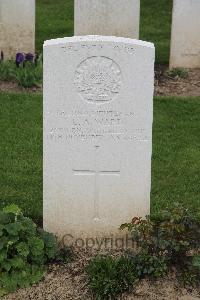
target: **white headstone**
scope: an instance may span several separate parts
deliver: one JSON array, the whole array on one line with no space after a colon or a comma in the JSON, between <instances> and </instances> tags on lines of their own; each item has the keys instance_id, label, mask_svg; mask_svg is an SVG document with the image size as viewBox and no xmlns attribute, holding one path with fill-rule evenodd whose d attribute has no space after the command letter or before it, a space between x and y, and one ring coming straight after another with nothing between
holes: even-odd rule
<instances>
[{"instance_id":1,"label":"white headstone","mask_svg":"<svg viewBox=\"0 0 200 300\"><path fill-rule=\"evenodd\" d=\"M0 0L0 51L3 51L6 59L15 58L16 52L35 53L35 0Z\"/></svg>"},{"instance_id":2,"label":"white headstone","mask_svg":"<svg viewBox=\"0 0 200 300\"><path fill-rule=\"evenodd\" d=\"M46 41L44 45L44 226L48 231L53 232L61 236L68 233L77 236L105 236L112 233L117 234L120 225L135 216L144 216L149 213L150 205L152 132L153 105L154 57L154 48L153 44L141 41L123 38L96 36L85 36L68 38Z\"/></svg>"},{"instance_id":3,"label":"white headstone","mask_svg":"<svg viewBox=\"0 0 200 300\"><path fill-rule=\"evenodd\" d=\"M171 47L170 64L170 68L182 67L191 68L200 68L200 0L174 0L172 28Z\"/></svg>"},{"instance_id":4,"label":"white headstone","mask_svg":"<svg viewBox=\"0 0 200 300\"><path fill-rule=\"evenodd\" d=\"M125 37L138 39L139 37L140 6L140 0L75 0L75 19L74 23L75 29L75 35L100 35Z\"/></svg>"}]
</instances>

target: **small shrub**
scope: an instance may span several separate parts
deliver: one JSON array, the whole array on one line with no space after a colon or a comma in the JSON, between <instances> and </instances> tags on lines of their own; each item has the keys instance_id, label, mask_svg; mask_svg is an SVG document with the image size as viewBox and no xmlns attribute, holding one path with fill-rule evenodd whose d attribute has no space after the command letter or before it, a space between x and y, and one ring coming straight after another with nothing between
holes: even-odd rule
<instances>
[{"instance_id":1,"label":"small shrub","mask_svg":"<svg viewBox=\"0 0 200 300\"><path fill-rule=\"evenodd\" d=\"M26 287L42 279L45 269L45 264L56 259L60 253L56 239L53 235L42 230L39 230L36 225L31 219L24 217L20 209L16 205L11 205L4 208L0 213L0 296L1 296L9 292L13 292L19 287Z\"/></svg>"},{"instance_id":2,"label":"small shrub","mask_svg":"<svg viewBox=\"0 0 200 300\"><path fill-rule=\"evenodd\" d=\"M139 258L141 261L141 268L145 267L147 263L147 269L149 269L152 261L157 264L158 270L158 274L163 272L167 266L170 267L175 266L178 271L182 273L187 269L187 274L191 273L191 275L197 271L194 265L193 266L191 253L197 251L200 247L200 220L196 217L180 204L174 204L172 207L162 211L157 214L153 214L144 220L137 217L133 219L131 223L123 224L120 229L127 228L131 233L133 240L136 241L140 251L140 256L136 257L135 260ZM141 256L143 252L147 256ZM156 261L152 258L156 256Z\"/></svg>"},{"instance_id":3,"label":"small shrub","mask_svg":"<svg viewBox=\"0 0 200 300\"><path fill-rule=\"evenodd\" d=\"M72 248L65 246L63 247L62 245L62 248L59 248L59 251L57 251L56 255L52 262L61 263L65 263L73 261L76 256L75 255L72 250Z\"/></svg>"},{"instance_id":4,"label":"small shrub","mask_svg":"<svg viewBox=\"0 0 200 300\"><path fill-rule=\"evenodd\" d=\"M168 71L167 70L167 75L170 77L175 78L177 77L184 78L184 79L188 77L188 73L186 69L182 68L174 68L172 69Z\"/></svg>"},{"instance_id":5,"label":"small shrub","mask_svg":"<svg viewBox=\"0 0 200 300\"><path fill-rule=\"evenodd\" d=\"M89 277L89 282L90 286L94 292L97 299L116 299L115 297L131 287L139 280L145 277L155 279L165 276L172 268L177 270L177 277L186 285L200 285L200 256L196 254L200 248L200 219L198 213L195 215L181 205L176 203L171 207L161 211L159 213L148 216L144 219L137 217L133 218L132 222L121 225L121 229L127 229L131 233L133 240L138 244L138 252L129 251L126 256L122 256L115 259L109 256L98 256L91 260L86 270Z\"/></svg>"},{"instance_id":6,"label":"small shrub","mask_svg":"<svg viewBox=\"0 0 200 300\"><path fill-rule=\"evenodd\" d=\"M179 277L181 282L186 286L199 286L200 284L200 257L199 255L196 255L188 257L187 258L184 263L184 266L180 272L180 276Z\"/></svg>"},{"instance_id":7,"label":"small shrub","mask_svg":"<svg viewBox=\"0 0 200 300\"><path fill-rule=\"evenodd\" d=\"M148 277L155 278L155 279L163 276L167 273L168 269L167 263L165 257L159 256L159 257L142 252L139 253L134 255L133 254L129 254L130 260L131 258L133 265L134 263L134 269L137 274L138 278L142 279L143 278Z\"/></svg>"},{"instance_id":8,"label":"small shrub","mask_svg":"<svg viewBox=\"0 0 200 300\"><path fill-rule=\"evenodd\" d=\"M91 260L89 264L86 269L86 271L89 277L89 284L91 288L95 293L97 299L101 300L111 299L115 299L115 297L131 287L135 284L137 280L137 276L135 271L133 262L128 258L124 256L117 258L113 258L110 256L97 256Z\"/></svg>"},{"instance_id":9,"label":"small shrub","mask_svg":"<svg viewBox=\"0 0 200 300\"><path fill-rule=\"evenodd\" d=\"M166 255L168 259L172 263L182 261L183 256L187 256L188 252L194 249L198 249L200 245L199 243L200 237L200 221L191 213L185 208L179 204L174 204L174 206L165 210L163 210L157 214L153 214L149 216L144 220L140 218L134 218L131 223L121 225L121 229L127 228L131 233L133 240L137 242L138 246L149 254L155 255L157 256L162 255Z\"/></svg>"}]
</instances>

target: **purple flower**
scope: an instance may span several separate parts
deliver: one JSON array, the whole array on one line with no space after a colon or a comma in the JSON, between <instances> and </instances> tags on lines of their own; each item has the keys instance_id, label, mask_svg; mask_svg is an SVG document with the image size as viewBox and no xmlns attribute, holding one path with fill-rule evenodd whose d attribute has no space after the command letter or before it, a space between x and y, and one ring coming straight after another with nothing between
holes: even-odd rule
<instances>
[{"instance_id":1,"label":"purple flower","mask_svg":"<svg viewBox=\"0 0 200 300\"><path fill-rule=\"evenodd\" d=\"M34 60L34 55L31 53L27 53L25 56L25 60L31 62L35 61Z\"/></svg>"},{"instance_id":2,"label":"purple flower","mask_svg":"<svg viewBox=\"0 0 200 300\"><path fill-rule=\"evenodd\" d=\"M16 59L15 63L16 61L16 66L19 67L21 63L22 64L23 64L25 59L24 54L22 53L17 53L16 55Z\"/></svg>"}]
</instances>

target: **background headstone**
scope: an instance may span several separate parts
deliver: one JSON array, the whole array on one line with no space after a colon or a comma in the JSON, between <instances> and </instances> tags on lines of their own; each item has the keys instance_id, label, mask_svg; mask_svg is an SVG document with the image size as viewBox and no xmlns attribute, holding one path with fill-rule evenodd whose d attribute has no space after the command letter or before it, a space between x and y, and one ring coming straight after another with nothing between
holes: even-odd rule
<instances>
[{"instance_id":1,"label":"background headstone","mask_svg":"<svg viewBox=\"0 0 200 300\"><path fill-rule=\"evenodd\" d=\"M140 6L140 0L75 0L75 18L74 22L75 30L75 35L103 35L125 37L133 38L138 39L139 37Z\"/></svg>"},{"instance_id":2,"label":"background headstone","mask_svg":"<svg viewBox=\"0 0 200 300\"><path fill-rule=\"evenodd\" d=\"M93 36L75 37L46 41L44 45L44 228L61 236L65 234L72 234L76 236L104 236L118 233L119 226L123 223L129 221L135 216L143 217L149 213L150 207L152 132L153 106L154 56L154 46L150 43L125 38Z\"/></svg>"},{"instance_id":3,"label":"background headstone","mask_svg":"<svg viewBox=\"0 0 200 300\"><path fill-rule=\"evenodd\" d=\"M4 51L4 56L6 59L15 58L16 52L35 53L35 0L0 0L0 51Z\"/></svg>"},{"instance_id":4,"label":"background headstone","mask_svg":"<svg viewBox=\"0 0 200 300\"><path fill-rule=\"evenodd\" d=\"M180 67L193 68L200 68L200 0L174 0L173 11L172 29L171 46L170 64L170 68Z\"/></svg>"}]
</instances>

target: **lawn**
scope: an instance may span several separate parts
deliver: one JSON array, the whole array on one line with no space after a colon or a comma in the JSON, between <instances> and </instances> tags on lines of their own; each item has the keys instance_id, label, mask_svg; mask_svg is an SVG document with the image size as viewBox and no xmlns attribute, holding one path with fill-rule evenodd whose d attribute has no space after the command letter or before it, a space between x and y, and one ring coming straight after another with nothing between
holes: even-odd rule
<instances>
[{"instance_id":1,"label":"lawn","mask_svg":"<svg viewBox=\"0 0 200 300\"><path fill-rule=\"evenodd\" d=\"M26 213L36 219L41 219L42 211L42 97L28 94L0 94L0 149L0 206L2 207L10 203L16 203L23 208Z\"/></svg>"},{"instance_id":2,"label":"lawn","mask_svg":"<svg viewBox=\"0 0 200 300\"><path fill-rule=\"evenodd\" d=\"M200 106L199 104L200 98L182 98L156 97L154 101L154 119L153 150L152 173L152 183L151 206L154 211L175 201L182 202L192 209L200 208L200 188L199 181L200 159L200 141L199 137L200 127ZM0 154L0 208L10 203L17 203L24 210L26 214L41 222L42 218L42 96L31 94L12 94L0 93Z\"/></svg>"},{"instance_id":3,"label":"lawn","mask_svg":"<svg viewBox=\"0 0 200 300\"><path fill-rule=\"evenodd\" d=\"M141 8L140 31L140 38L144 40L154 42L156 47L156 63L168 63L169 59L169 55L171 23L172 0L141 0ZM74 4L74 0L36 0L36 49L41 53L44 40L58 37L71 36L73 35Z\"/></svg>"}]
</instances>

